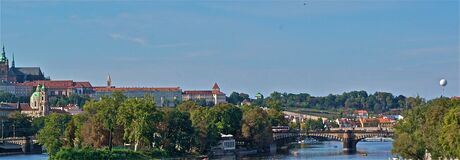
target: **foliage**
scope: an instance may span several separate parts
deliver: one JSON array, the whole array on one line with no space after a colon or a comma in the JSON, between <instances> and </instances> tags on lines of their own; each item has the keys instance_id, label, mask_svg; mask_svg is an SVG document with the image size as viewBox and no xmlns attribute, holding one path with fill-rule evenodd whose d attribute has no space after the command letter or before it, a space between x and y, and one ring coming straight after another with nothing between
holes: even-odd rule
<instances>
[{"instance_id":1,"label":"foliage","mask_svg":"<svg viewBox=\"0 0 460 160\"><path fill-rule=\"evenodd\" d=\"M231 134L235 136L239 135L240 133L241 125L241 121L243 113L242 113L241 109L233 105L229 104L219 104L211 108L211 110L216 118L214 123L215 123L219 133L226 134Z\"/></svg>"},{"instance_id":2,"label":"foliage","mask_svg":"<svg viewBox=\"0 0 460 160\"><path fill-rule=\"evenodd\" d=\"M242 125L242 137L246 140L244 141L248 142L251 147L263 148L271 144L273 140L272 130L271 129L271 124L268 115L263 109L259 108L254 108L244 112L243 116Z\"/></svg>"},{"instance_id":3,"label":"foliage","mask_svg":"<svg viewBox=\"0 0 460 160\"><path fill-rule=\"evenodd\" d=\"M391 93L381 92L377 92L373 94L369 94L364 91L352 91L337 95L329 94L328 96L320 97L316 97L306 93L302 93L298 94L273 92L269 97L264 99L263 105L269 108L275 108L279 109L289 107L313 108L324 110L337 110L345 108L344 112L345 111L355 109L363 109L371 111L371 112L380 113L396 108L409 108L417 104L422 98L407 98L401 95L397 96L393 96Z\"/></svg>"},{"instance_id":4,"label":"foliage","mask_svg":"<svg viewBox=\"0 0 460 160\"><path fill-rule=\"evenodd\" d=\"M272 126L284 126L288 125L288 121L284 116L283 112L278 110L273 109L269 109L267 112L269 117L270 122Z\"/></svg>"},{"instance_id":5,"label":"foliage","mask_svg":"<svg viewBox=\"0 0 460 160\"><path fill-rule=\"evenodd\" d=\"M168 153L176 155L178 154L191 153L193 145L194 137L194 130L192 126L192 123L190 119L190 114L187 112L181 112L176 109L167 108L163 108L163 119L158 126L158 137L155 137L156 140L163 150L164 149Z\"/></svg>"},{"instance_id":6,"label":"foliage","mask_svg":"<svg viewBox=\"0 0 460 160\"><path fill-rule=\"evenodd\" d=\"M216 124L215 125L216 118L212 111L208 108L201 107L196 109L191 112L191 117L192 125L195 129L195 134L197 137L196 141L198 148L198 152L202 154L208 152L211 147L212 146L216 145L220 137Z\"/></svg>"},{"instance_id":7,"label":"foliage","mask_svg":"<svg viewBox=\"0 0 460 160\"><path fill-rule=\"evenodd\" d=\"M460 142L458 138L460 125L458 121L458 115L460 104L460 100L443 98L439 98L430 101L426 104L422 102L415 102L416 106L410 107L412 108L404 113L404 119L395 126L395 139L392 152L397 153L406 158L419 159L423 159L426 150L435 159L448 156L459 157L458 146L460 146Z\"/></svg>"},{"instance_id":8,"label":"foliage","mask_svg":"<svg viewBox=\"0 0 460 160\"><path fill-rule=\"evenodd\" d=\"M84 106L85 103L90 100L90 97L87 95L77 94L73 94L69 96L52 96L50 97L48 102L50 106L55 107L67 106L67 105L71 104L75 104L80 107Z\"/></svg>"},{"instance_id":9,"label":"foliage","mask_svg":"<svg viewBox=\"0 0 460 160\"><path fill-rule=\"evenodd\" d=\"M149 157L139 152L135 152L130 150L114 150L110 152L109 150L105 150L90 148L79 149L69 148L65 148L56 153L56 155L49 159L56 160L74 160L78 159L103 160L141 160L146 159L144 160L150 159Z\"/></svg>"},{"instance_id":10,"label":"foliage","mask_svg":"<svg viewBox=\"0 0 460 160\"><path fill-rule=\"evenodd\" d=\"M31 129L32 124L31 123L31 118L29 117L25 114L18 112L12 112L14 113L10 113L8 117L8 120L12 122L12 126L14 127L14 131L13 136L29 136L34 134L34 133Z\"/></svg>"},{"instance_id":11,"label":"foliage","mask_svg":"<svg viewBox=\"0 0 460 160\"><path fill-rule=\"evenodd\" d=\"M153 97L149 96L145 96L144 98L138 99L127 99L119 109L118 113L119 113L117 122L123 126L124 130L124 139L130 143L134 143L134 150L137 151L140 145L145 145L152 144L149 142L153 142L153 135L156 129L154 126L162 119L161 113L156 109Z\"/></svg>"},{"instance_id":12,"label":"foliage","mask_svg":"<svg viewBox=\"0 0 460 160\"><path fill-rule=\"evenodd\" d=\"M439 137L440 144L442 148L445 152L445 155L449 157L454 157L459 158L460 156L460 105L457 105L457 107L452 109L448 112L444 118L440 136Z\"/></svg>"},{"instance_id":13,"label":"foliage","mask_svg":"<svg viewBox=\"0 0 460 160\"><path fill-rule=\"evenodd\" d=\"M245 100L250 100L249 95L244 93L242 93L232 92L228 98L227 96L227 102L235 105L239 105Z\"/></svg>"},{"instance_id":14,"label":"foliage","mask_svg":"<svg viewBox=\"0 0 460 160\"><path fill-rule=\"evenodd\" d=\"M53 157L55 153L57 153L62 146L63 146L62 139L64 132L65 129L67 124L70 120L71 119L69 115L53 113L51 113L51 114L47 116L45 120L45 124L44 128L40 130L37 136L37 139L40 144L44 145L44 146L51 157Z\"/></svg>"},{"instance_id":15,"label":"foliage","mask_svg":"<svg viewBox=\"0 0 460 160\"><path fill-rule=\"evenodd\" d=\"M178 110L184 112L191 112L191 111L196 109L196 108L200 107L196 102L192 101L185 101L183 102L177 106Z\"/></svg>"},{"instance_id":16,"label":"foliage","mask_svg":"<svg viewBox=\"0 0 460 160\"><path fill-rule=\"evenodd\" d=\"M322 130L324 129L324 125L322 119L316 119L318 120L311 119L309 119L305 121L305 128L307 131L311 131Z\"/></svg>"}]
</instances>

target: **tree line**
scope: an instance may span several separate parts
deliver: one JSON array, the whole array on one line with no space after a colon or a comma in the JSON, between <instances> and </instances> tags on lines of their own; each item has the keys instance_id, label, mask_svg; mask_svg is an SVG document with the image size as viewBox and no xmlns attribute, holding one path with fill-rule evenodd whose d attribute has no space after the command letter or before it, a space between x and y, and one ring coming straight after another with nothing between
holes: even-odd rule
<instances>
[{"instance_id":1,"label":"tree line","mask_svg":"<svg viewBox=\"0 0 460 160\"><path fill-rule=\"evenodd\" d=\"M325 110L336 110L340 111L346 109L364 109L376 113L380 113L388 111L391 109L404 108L411 108L422 98L418 97L406 97L402 95L396 96L390 93L384 92L376 92L373 94L369 94L365 91L352 91L337 95L331 94L324 96L313 96L307 93L298 93L300 94L272 92L269 97L262 99L257 99L251 100L248 95L244 93L240 93L234 92L227 98L228 102L236 105L241 103L245 99L250 100L255 105L270 107L270 103L276 103L280 104L282 108L290 107L309 108Z\"/></svg>"},{"instance_id":2,"label":"tree line","mask_svg":"<svg viewBox=\"0 0 460 160\"><path fill-rule=\"evenodd\" d=\"M455 159L460 157L460 99L438 98L427 102L423 101L419 101L414 107L404 112L404 120L398 122L395 128L395 140L393 144L393 152L399 154L405 158L416 159L424 159L425 154L427 153L431 154L432 159L436 159L451 158Z\"/></svg>"},{"instance_id":3,"label":"tree line","mask_svg":"<svg viewBox=\"0 0 460 160\"><path fill-rule=\"evenodd\" d=\"M91 100L85 103L83 113L73 116L62 114L52 113L44 118L44 124L37 134L38 142L44 146L52 159L65 159L65 157L78 158L74 155L86 155L88 148L99 150L98 155L111 157L105 153L114 150L120 153L119 148L128 148L139 154L156 157L209 154L211 148L217 144L223 134L232 134L237 141L245 142L245 147L263 150L272 143L273 138L271 128L275 125L287 125L288 123L281 111L273 109L267 110L254 106L243 106L239 107L231 104L219 104L212 107L203 107L192 101L186 101L173 108L165 107L156 107L153 97L149 96L142 98L128 98L118 91L109 97L103 97L98 101ZM87 154L97 154L92 152Z\"/></svg>"}]
</instances>

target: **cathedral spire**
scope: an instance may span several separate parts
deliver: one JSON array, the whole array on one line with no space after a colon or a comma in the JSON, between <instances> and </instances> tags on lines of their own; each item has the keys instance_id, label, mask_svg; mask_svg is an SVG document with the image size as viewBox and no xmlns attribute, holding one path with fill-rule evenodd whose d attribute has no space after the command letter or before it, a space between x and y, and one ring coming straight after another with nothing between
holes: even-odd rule
<instances>
[{"instance_id":1,"label":"cathedral spire","mask_svg":"<svg viewBox=\"0 0 460 160\"><path fill-rule=\"evenodd\" d=\"M109 87L109 89L112 85L111 86L112 82L111 78L110 73L107 78L107 87Z\"/></svg>"},{"instance_id":2,"label":"cathedral spire","mask_svg":"<svg viewBox=\"0 0 460 160\"><path fill-rule=\"evenodd\" d=\"M15 68L15 62L14 53L12 53L12 66L10 67Z\"/></svg>"},{"instance_id":3,"label":"cathedral spire","mask_svg":"<svg viewBox=\"0 0 460 160\"><path fill-rule=\"evenodd\" d=\"M0 56L0 62L7 62L7 59L5 53L6 55L5 51L5 47L3 43L2 52L2 54Z\"/></svg>"}]
</instances>

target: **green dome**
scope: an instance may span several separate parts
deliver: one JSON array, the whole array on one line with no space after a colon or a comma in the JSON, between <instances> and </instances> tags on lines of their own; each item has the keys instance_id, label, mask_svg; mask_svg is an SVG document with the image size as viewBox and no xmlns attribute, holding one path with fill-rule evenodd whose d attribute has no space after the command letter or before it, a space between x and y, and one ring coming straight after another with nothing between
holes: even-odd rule
<instances>
[{"instance_id":1,"label":"green dome","mask_svg":"<svg viewBox=\"0 0 460 160\"><path fill-rule=\"evenodd\" d=\"M32 95L32 97L40 97L40 92L34 92Z\"/></svg>"}]
</instances>

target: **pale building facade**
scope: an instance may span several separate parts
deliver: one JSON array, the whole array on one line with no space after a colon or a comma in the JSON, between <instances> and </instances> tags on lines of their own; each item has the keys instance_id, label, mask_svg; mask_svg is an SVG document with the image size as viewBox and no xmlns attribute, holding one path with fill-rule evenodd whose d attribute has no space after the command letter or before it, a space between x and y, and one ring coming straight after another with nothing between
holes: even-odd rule
<instances>
[{"instance_id":1,"label":"pale building facade","mask_svg":"<svg viewBox=\"0 0 460 160\"><path fill-rule=\"evenodd\" d=\"M223 103L227 103L225 93L221 92L220 89L220 88L217 83L215 83L212 88L212 90L194 90L184 91L182 98L184 101L191 100L191 101L202 100L206 101L208 103L218 104Z\"/></svg>"}]
</instances>

